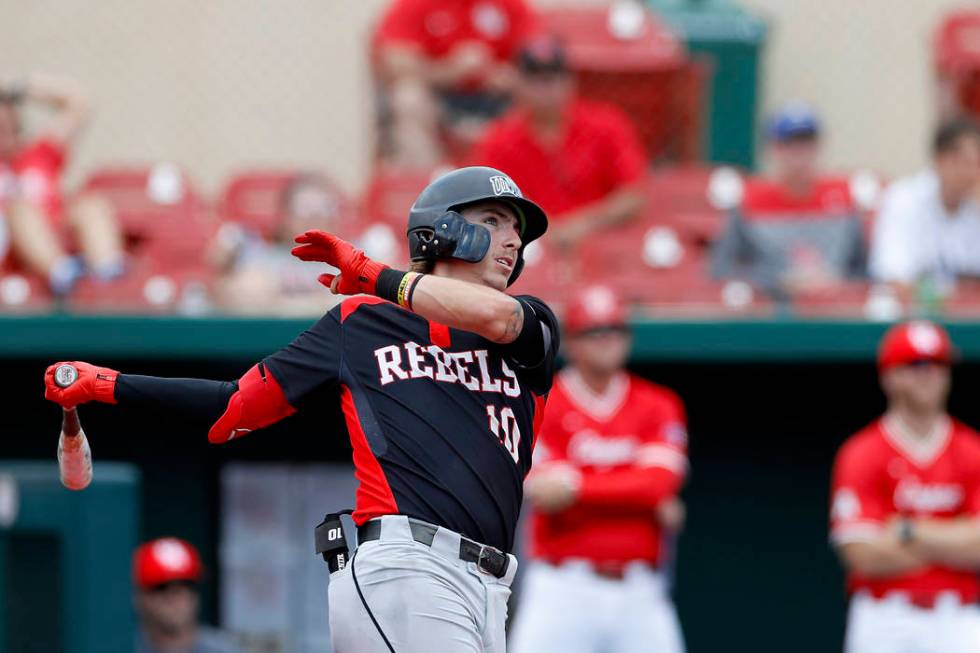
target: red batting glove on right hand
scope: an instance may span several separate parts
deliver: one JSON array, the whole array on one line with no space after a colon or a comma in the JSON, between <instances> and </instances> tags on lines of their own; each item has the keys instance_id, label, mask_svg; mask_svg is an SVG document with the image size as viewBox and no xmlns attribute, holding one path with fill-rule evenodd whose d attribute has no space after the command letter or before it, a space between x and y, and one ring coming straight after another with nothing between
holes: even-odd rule
<instances>
[{"instance_id":1,"label":"red batting glove on right hand","mask_svg":"<svg viewBox=\"0 0 980 653\"><path fill-rule=\"evenodd\" d=\"M58 362L48 367L45 373L45 398L67 408L91 401L115 404L114 389L119 372L108 368L100 367L84 362ZM65 364L69 364L75 367L78 373L78 378L73 384L66 388L59 387L54 381L55 371L58 367Z\"/></svg>"},{"instance_id":2,"label":"red batting glove on right hand","mask_svg":"<svg viewBox=\"0 0 980 653\"><path fill-rule=\"evenodd\" d=\"M296 237L294 241L301 244L291 250L292 255L305 261L315 261L327 263L339 269L340 275L323 274L318 277L318 281L338 294L351 295L362 293L375 294L378 275L389 266L377 262L366 256L363 251L355 248L349 243L329 233L318 230L310 230Z\"/></svg>"}]
</instances>

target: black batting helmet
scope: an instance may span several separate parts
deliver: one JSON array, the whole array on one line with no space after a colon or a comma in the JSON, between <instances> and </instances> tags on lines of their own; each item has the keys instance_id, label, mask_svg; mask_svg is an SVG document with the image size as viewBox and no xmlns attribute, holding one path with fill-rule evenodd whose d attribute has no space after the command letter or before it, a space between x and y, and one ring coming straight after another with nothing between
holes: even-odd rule
<instances>
[{"instance_id":1,"label":"black batting helmet","mask_svg":"<svg viewBox=\"0 0 980 653\"><path fill-rule=\"evenodd\" d=\"M535 203L523 197L521 191L508 175L491 167L474 166L457 169L442 176L430 183L417 198L410 211L407 233L411 260L417 261L453 258L473 263L481 261L487 254L490 243L490 233L486 228L466 221L459 212L465 206L483 201L494 200L506 203L514 209L519 221L519 230L522 243L508 285L513 284L523 269L524 262L523 253L527 245L544 234L547 228L547 218L543 210Z\"/></svg>"}]
</instances>

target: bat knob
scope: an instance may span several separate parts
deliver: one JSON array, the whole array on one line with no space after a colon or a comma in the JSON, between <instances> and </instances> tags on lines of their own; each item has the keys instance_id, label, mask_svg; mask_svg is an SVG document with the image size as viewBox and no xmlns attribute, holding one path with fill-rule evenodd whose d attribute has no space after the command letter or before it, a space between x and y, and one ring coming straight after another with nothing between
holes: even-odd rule
<instances>
[{"instance_id":1,"label":"bat knob","mask_svg":"<svg viewBox=\"0 0 980 653\"><path fill-rule=\"evenodd\" d=\"M54 374L54 381L57 386L61 388L66 388L72 385L78 378L78 370L72 365L68 364L64 364L57 367Z\"/></svg>"}]
</instances>

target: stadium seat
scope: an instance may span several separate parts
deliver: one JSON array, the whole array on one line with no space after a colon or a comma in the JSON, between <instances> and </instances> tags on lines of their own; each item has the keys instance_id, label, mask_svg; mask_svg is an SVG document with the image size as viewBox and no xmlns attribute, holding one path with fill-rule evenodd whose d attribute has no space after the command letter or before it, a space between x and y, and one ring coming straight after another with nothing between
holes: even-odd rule
<instances>
[{"instance_id":1,"label":"stadium seat","mask_svg":"<svg viewBox=\"0 0 980 653\"><path fill-rule=\"evenodd\" d=\"M810 291L798 292L793 298L793 313L798 316L811 318L816 317L864 318L870 285L868 282L852 281Z\"/></svg>"},{"instance_id":2,"label":"stadium seat","mask_svg":"<svg viewBox=\"0 0 980 653\"><path fill-rule=\"evenodd\" d=\"M237 173L226 184L218 204L218 214L222 222L237 223L258 233L267 238L273 238L282 218L282 195L291 181L308 172L300 169L254 169ZM323 182L330 187L339 204L340 224L344 225L343 233L350 234L358 232L360 219L349 198L327 175L322 174Z\"/></svg>"},{"instance_id":3,"label":"stadium seat","mask_svg":"<svg viewBox=\"0 0 980 653\"><path fill-rule=\"evenodd\" d=\"M699 157L702 101L710 68L688 58L681 41L647 9L637 8L616 9L607 6L591 7L559 7L541 10L541 19L546 29L555 34L566 44L571 67L577 74L580 94L586 98L613 103L621 108L631 117L651 160L693 161Z\"/></svg>"},{"instance_id":4,"label":"stadium seat","mask_svg":"<svg viewBox=\"0 0 980 653\"><path fill-rule=\"evenodd\" d=\"M281 195L291 180L298 174L299 170L250 170L236 174L227 181L218 204L218 213L221 221L236 222L261 234L265 237L271 236L279 222L281 214Z\"/></svg>"},{"instance_id":5,"label":"stadium seat","mask_svg":"<svg viewBox=\"0 0 980 653\"><path fill-rule=\"evenodd\" d=\"M953 91L959 103L960 108L980 119L980 41L977 36L980 32L980 9L964 9L948 14L938 28L934 42L934 59L940 76L953 86Z\"/></svg>"},{"instance_id":6,"label":"stadium seat","mask_svg":"<svg viewBox=\"0 0 980 653\"><path fill-rule=\"evenodd\" d=\"M435 173L427 171L404 171L381 166L377 166L374 171L361 197L360 212L366 227L375 222L379 222L389 225L396 234L403 234L406 228L409 210L420 192L428 185Z\"/></svg>"},{"instance_id":7,"label":"stadium seat","mask_svg":"<svg viewBox=\"0 0 980 653\"><path fill-rule=\"evenodd\" d=\"M725 219L723 212L712 206L708 199L708 186L715 168L695 165L673 166L659 169L649 175L646 187L649 211L654 222L672 227L683 233L684 237L691 239L705 246L711 243L724 227Z\"/></svg>"},{"instance_id":8,"label":"stadium seat","mask_svg":"<svg viewBox=\"0 0 980 653\"><path fill-rule=\"evenodd\" d=\"M180 313L195 314L207 312L213 276L210 270L201 264L183 267L168 267L155 261L145 260L135 264L125 276L110 282L100 282L90 278L82 278L66 302L66 309L76 313L152 314L167 314Z\"/></svg>"},{"instance_id":9,"label":"stadium seat","mask_svg":"<svg viewBox=\"0 0 980 653\"><path fill-rule=\"evenodd\" d=\"M511 294L529 294L545 300L556 310L560 310L570 288L579 283L580 273L577 259L562 255L547 244L546 239L531 244L525 251L525 267L523 273L510 289Z\"/></svg>"},{"instance_id":10,"label":"stadium seat","mask_svg":"<svg viewBox=\"0 0 980 653\"><path fill-rule=\"evenodd\" d=\"M132 255L138 258L147 255L160 258L171 264L196 262L201 258L216 227L216 222L209 208L186 173L171 164L103 167L89 176L83 186L84 190L97 192L112 204Z\"/></svg>"},{"instance_id":11,"label":"stadium seat","mask_svg":"<svg viewBox=\"0 0 980 653\"><path fill-rule=\"evenodd\" d=\"M138 236L146 236L160 226L178 220L192 210L198 210L205 205L192 182L183 170L169 164L102 167L91 173L83 184L83 190L97 192L111 203L124 232Z\"/></svg>"},{"instance_id":12,"label":"stadium seat","mask_svg":"<svg viewBox=\"0 0 980 653\"><path fill-rule=\"evenodd\" d=\"M0 272L0 314L41 313L50 311L53 307L53 299L47 287L42 281L31 275L13 271Z\"/></svg>"}]
</instances>

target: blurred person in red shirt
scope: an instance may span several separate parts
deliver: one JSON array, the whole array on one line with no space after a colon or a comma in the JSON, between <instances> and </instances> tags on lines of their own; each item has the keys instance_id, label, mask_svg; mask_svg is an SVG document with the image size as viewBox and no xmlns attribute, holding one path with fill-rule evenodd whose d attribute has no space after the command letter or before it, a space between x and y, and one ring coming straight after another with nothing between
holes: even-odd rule
<instances>
[{"instance_id":1,"label":"blurred person in red shirt","mask_svg":"<svg viewBox=\"0 0 980 653\"><path fill-rule=\"evenodd\" d=\"M176 538L168 537L150 541L138 547L133 557L133 578L135 589L134 603L139 621L139 630L135 649L137 653L241 653L241 649L221 632L198 624L199 598L199 586L203 578L203 567L197 550L189 542Z\"/></svg>"},{"instance_id":2,"label":"blurred person in red shirt","mask_svg":"<svg viewBox=\"0 0 980 653\"><path fill-rule=\"evenodd\" d=\"M789 101L771 116L767 127L768 151L772 167L772 176L751 178L745 182L738 205L731 213L726 229L713 246L712 259L713 272L716 277L746 277L778 299L790 299L797 293L829 288L847 279L862 278L865 273L866 253L860 208L853 195L849 178L824 174L820 169L821 123L814 109L802 101Z\"/></svg>"},{"instance_id":3,"label":"blurred person in red shirt","mask_svg":"<svg viewBox=\"0 0 980 653\"><path fill-rule=\"evenodd\" d=\"M893 326L883 337L878 350L879 379L888 403L884 415L847 440L837 454L833 472L830 523L830 536L846 572L850 603L845 646L846 653L913 653L933 651L960 653L980 651L980 580L980 434L947 414L947 401L951 385L951 366L957 356L947 333L940 325L925 321L914 321Z\"/></svg>"},{"instance_id":4,"label":"blurred person in red shirt","mask_svg":"<svg viewBox=\"0 0 980 653\"><path fill-rule=\"evenodd\" d=\"M0 85L0 188L0 201L5 199L13 259L21 266L45 279L55 294L66 294L81 276L88 273L101 280L109 280L122 275L124 265L122 239L112 209L104 199L89 193L81 194L66 203L62 189L61 177L67 162L69 148L77 139L91 114L90 104L83 94L67 81L41 76L33 76L25 80ZM25 140L20 112L21 106L29 101L53 110L54 116L32 140Z\"/></svg>"},{"instance_id":5,"label":"blurred person in red shirt","mask_svg":"<svg viewBox=\"0 0 980 653\"><path fill-rule=\"evenodd\" d=\"M488 119L496 116L506 107L514 78L511 62L519 45L533 30L535 16L524 0L394 0L380 20L374 38L377 70L385 90L384 100L391 124L387 161L398 166L428 169L443 163L445 158L439 130L444 126L466 143L474 141Z\"/></svg>"},{"instance_id":6,"label":"blurred person in red shirt","mask_svg":"<svg viewBox=\"0 0 980 653\"><path fill-rule=\"evenodd\" d=\"M565 653L628 653L646 651L681 653L685 646L669 592L668 565L670 542L684 522L684 508L677 495L688 470L685 408L676 394L624 370L631 343L624 306L612 288L591 285L578 293L567 310L563 331L569 365L557 375L537 437L534 464L525 484L525 495L531 505L530 563L510 645L514 653L557 651Z\"/></svg>"},{"instance_id":7,"label":"blurred person in red shirt","mask_svg":"<svg viewBox=\"0 0 980 653\"><path fill-rule=\"evenodd\" d=\"M515 107L490 126L473 154L474 163L498 168L510 175L526 194L547 211L551 222L549 240L565 248L572 248L591 234L629 221L642 212L646 203L641 186L646 167L646 158L635 130L626 115L615 106L588 101L577 97L574 77L568 67L565 53L559 41L551 36L538 36L527 43L518 57L519 74L514 94Z\"/></svg>"}]
</instances>

